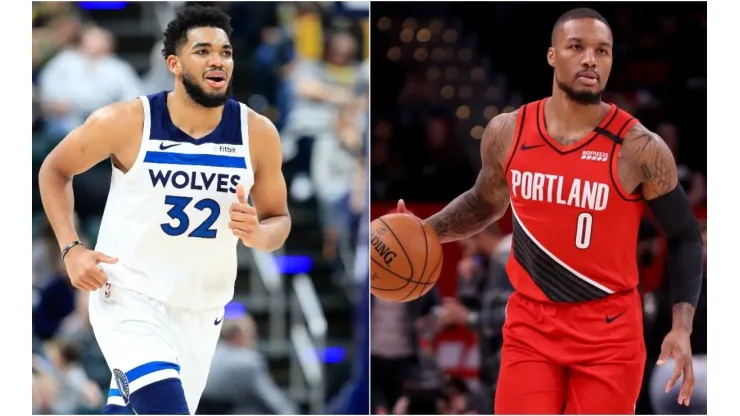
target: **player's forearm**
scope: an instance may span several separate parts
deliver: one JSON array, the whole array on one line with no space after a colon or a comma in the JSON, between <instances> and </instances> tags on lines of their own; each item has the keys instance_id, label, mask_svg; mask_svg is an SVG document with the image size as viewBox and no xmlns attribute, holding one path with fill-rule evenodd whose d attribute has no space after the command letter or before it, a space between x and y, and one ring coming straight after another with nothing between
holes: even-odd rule
<instances>
[{"instance_id":1,"label":"player's forearm","mask_svg":"<svg viewBox=\"0 0 740 416\"><path fill-rule=\"evenodd\" d=\"M667 265L666 274L669 280L669 285L673 306L673 327L685 329L691 332L695 307L699 299L703 283L703 244L699 225L692 211L682 187L678 184L673 190L657 198L647 201L660 227L667 237Z\"/></svg>"},{"instance_id":2,"label":"player's forearm","mask_svg":"<svg viewBox=\"0 0 740 416\"><path fill-rule=\"evenodd\" d=\"M683 232L678 236L668 237L668 247L667 272L673 306L673 328L687 329L691 333L695 308L699 299L703 283L703 254L701 237L698 229Z\"/></svg>"},{"instance_id":3,"label":"player's forearm","mask_svg":"<svg viewBox=\"0 0 740 416\"><path fill-rule=\"evenodd\" d=\"M61 250L73 242L80 239L76 231L74 221L74 197L72 185L72 178L66 176L54 167L53 163L48 158L41 167L38 180L43 207L57 239Z\"/></svg>"},{"instance_id":4,"label":"player's forearm","mask_svg":"<svg viewBox=\"0 0 740 416\"><path fill-rule=\"evenodd\" d=\"M267 218L261 221L260 225L264 234L264 239L260 247L255 247L262 251L271 252L276 250L283 246L290 232L291 226L291 220L288 214Z\"/></svg>"},{"instance_id":5,"label":"player's forearm","mask_svg":"<svg viewBox=\"0 0 740 416\"><path fill-rule=\"evenodd\" d=\"M476 193L473 188L459 196L440 211L425 220L434 229L442 243L447 243L466 238L476 234L495 221L501 218L506 208L493 205Z\"/></svg>"}]
</instances>

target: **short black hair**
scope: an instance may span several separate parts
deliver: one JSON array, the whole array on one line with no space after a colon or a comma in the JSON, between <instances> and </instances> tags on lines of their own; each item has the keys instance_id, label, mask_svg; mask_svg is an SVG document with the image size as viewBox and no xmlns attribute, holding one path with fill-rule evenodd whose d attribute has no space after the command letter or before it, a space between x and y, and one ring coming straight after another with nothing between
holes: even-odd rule
<instances>
[{"instance_id":1,"label":"short black hair","mask_svg":"<svg viewBox=\"0 0 740 416\"><path fill-rule=\"evenodd\" d=\"M551 42L554 43L555 34L557 29L569 20L589 18L597 20L605 24L611 31L611 27L605 17L595 10L590 8L575 8L566 12L559 17L554 24L551 36Z\"/></svg>"},{"instance_id":2,"label":"short black hair","mask_svg":"<svg viewBox=\"0 0 740 416\"><path fill-rule=\"evenodd\" d=\"M231 18L221 10L215 7L196 5L186 6L167 26L163 34L164 39L163 44L162 54L165 59L171 55L176 55L179 48L183 46L187 41L188 33L191 29L205 27L221 28L230 37L233 31L230 22Z\"/></svg>"}]
</instances>

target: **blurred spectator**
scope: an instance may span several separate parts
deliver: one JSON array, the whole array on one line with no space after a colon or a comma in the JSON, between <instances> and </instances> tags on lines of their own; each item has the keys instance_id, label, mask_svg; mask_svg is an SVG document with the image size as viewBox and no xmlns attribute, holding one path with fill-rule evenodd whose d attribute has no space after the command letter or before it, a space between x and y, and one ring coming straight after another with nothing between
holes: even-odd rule
<instances>
[{"instance_id":1,"label":"blurred spectator","mask_svg":"<svg viewBox=\"0 0 740 416\"><path fill-rule=\"evenodd\" d=\"M344 232L349 229L349 199L354 176L357 169L357 155L362 152L362 112L366 106L360 103L365 100L358 100L358 90L365 89L366 79L362 65L357 60L357 42L351 34L344 32L334 32L328 38L325 58L321 61L299 61L293 71L291 83L296 94L282 134L286 154L298 152L298 157L303 160L301 171L293 181L291 193L297 197L300 187L310 187L308 194L315 192L318 201L323 230L325 258L330 261L337 258L340 245L350 245L349 235ZM310 171L312 181L305 175Z\"/></svg>"},{"instance_id":2,"label":"blurred spectator","mask_svg":"<svg viewBox=\"0 0 740 416\"><path fill-rule=\"evenodd\" d=\"M396 98L398 109L398 113L394 115L393 119L399 128L399 132L412 138L419 137L424 135L423 127L427 120L435 115L445 114L445 111L432 101L431 89L424 74L414 70L410 70L405 75L403 84ZM419 144L417 139L412 139L411 143L415 142Z\"/></svg>"},{"instance_id":3,"label":"blurred spectator","mask_svg":"<svg viewBox=\"0 0 740 416\"><path fill-rule=\"evenodd\" d=\"M404 159L400 153L393 151L395 142L390 142L394 134L394 127L388 120L375 118L373 122L370 156L371 170L372 174L370 178L371 184L371 195L373 200L396 200L404 196L401 191L407 189L407 176L407 168L405 164L399 162Z\"/></svg>"},{"instance_id":4,"label":"blurred spectator","mask_svg":"<svg viewBox=\"0 0 740 416\"><path fill-rule=\"evenodd\" d=\"M406 382L417 379L425 354L420 347L420 339L429 337L435 330L435 310L439 303L439 295L433 288L429 293L418 299L405 303L388 302L376 297L371 298L371 383L373 412L386 412L391 410L403 393Z\"/></svg>"},{"instance_id":5,"label":"blurred spectator","mask_svg":"<svg viewBox=\"0 0 740 416\"><path fill-rule=\"evenodd\" d=\"M34 73L60 51L65 49L78 42L82 26L82 22L75 12L71 3L63 2L38 2L33 4L33 10L32 65Z\"/></svg>"},{"instance_id":6,"label":"blurred spectator","mask_svg":"<svg viewBox=\"0 0 740 416\"><path fill-rule=\"evenodd\" d=\"M657 226L650 218L643 218L638 232L637 261L640 278L640 289L643 294L649 293L655 290L660 286L665 268L666 243Z\"/></svg>"},{"instance_id":7,"label":"blurred spectator","mask_svg":"<svg viewBox=\"0 0 740 416\"><path fill-rule=\"evenodd\" d=\"M432 414L451 415L480 414L471 406L475 395L471 391L465 381L459 378L450 376L440 379L439 384L429 384L419 380L407 384L403 395L397 402L391 412L395 415L428 415Z\"/></svg>"},{"instance_id":8,"label":"blurred spectator","mask_svg":"<svg viewBox=\"0 0 740 416\"><path fill-rule=\"evenodd\" d=\"M431 100L429 84L422 73L412 70L405 74L403 84L397 96L397 106L391 107L395 110L387 119L380 113L376 127L378 131L373 131L373 140L379 143L373 143L373 187L378 186L379 190L373 190L373 194L385 198L394 199L400 197L399 192L403 190L403 198L418 201L451 200L467 189L475 178L475 172L463 152L459 141L454 138L454 122L445 110Z\"/></svg>"},{"instance_id":9,"label":"blurred spectator","mask_svg":"<svg viewBox=\"0 0 740 416\"><path fill-rule=\"evenodd\" d=\"M344 386L326 413L335 414L367 414L370 407L369 403L370 375L369 361L370 327L369 313L371 297L368 289L369 283L369 258L367 254L369 249L369 215L367 171L364 163L358 174L358 183L355 188L353 205L356 212L361 213L358 225L353 276L354 274L354 294L356 298L354 313L354 331L355 347L354 356L355 362L352 379Z\"/></svg>"},{"instance_id":10,"label":"blurred spectator","mask_svg":"<svg viewBox=\"0 0 740 416\"><path fill-rule=\"evenodd\" d=\"M353 37L346 33L339 32L331 35L328 42L328 50L324 61L311 61L307 60L299 61L292 74L292 81L296 96L291 114L285 129L285 134L297 135L302 134L313 139L324 139L326 135L330 136L339 110L341 106L351 104L353 97L353 93L359 78L359 68L356 63L357 44ZM286 135L283 140L299 138Z\"/></svg>"},{"instance_id":11,"label":"blurred spectator","mask_svg":"<svg viewBox=\"0 0 740 416\"><path fill-rule=\"evenodd\" d=\"M58 54L41 70L39 82L41 103L47 122L47 134L54 140L60 140L73 129L82 124L89 115L97 109L113 102L133 99L143 92L140 81L132 66L114 55L114 37L109 31L93 26L84 29L79 48L62 51Z\"/></svg>"},{"instance_id":12,"label":"blurred spectator","mask_svg":"<svg viewBox=\"0 0 740 416\"><path fill-rule=\"evenodd\" d=\"M174 76L170 71L165 61L162 57L163 41L158 41L152 48L149 59L150 63L149 70L143 78L143 94L150 94L165 90L170 90L174 82Z\"/></svg>"},{"instance_id":13,"label":"blurred spectator","mask_svg":"<svg viewBox=\"0 0 740 416\"><path fill-rule=\"evenodd\" d=\"M44 246L44 262L54 267L47 270L40 269L36 271L42 273L49 273L48 277L44 276L37 280L37 300L34 306L32 318L34 336L44 341L53 337L57 332L65 318L75 310L75 296L76 290L71 284L68 278L65 265L59 253L57 240L50 225L46 226L43 240Z\"/></svg>"},{"instance_id":14,"label":"blurred spectator","mask_svg":"<svg viewBox=\"0 0 740 416\"><path fill-rule=\"evenodd\" d=\"M321 59L323 51L323 38L322 17L319 9L319 5L313 2L300 2L296 4L296 17L294 21L295 41L296 54L298 59L304 61L316 61Z\"/></svg>"},{"instance_id":15,"label":"blurred spectator","mask_svg":"<svg viewBox=\"0 0 740 416\"><path fill-rule=\"evenodd\" d=\"M48 414L52 413L51 407L58 394L58 387L51 373L51 364L35 352L32 358L32 410L33 414Z\"/></svg>"},{"instance_id":16,"label":"blurred spectator","mask_svg":"<svg viewBox=\"0 0 740 416\"><path fill-rule=\"evenodd\" d=\"M506 315L506 306L513 289L506 273L505 266L511 247L511 236L502 236L497 224L493 224L475 236L459 241L463 249L463 258L458 264L458 287L457 298L444 298L440 318L441 326L467 325L477 333L479 346L480 366L479 376L480 386L479 402L471 404L479 414L493 413L493 401L500 363L500 351L503 340L502 330Z\"/></svg>"},{"instance_id":17,"label":"blurred spectator","mask_svg":"<svg viewBox=\"0 0 740 416\"><path fill-rule=\"evenodd\" d=\"M277 105L278 110L276 127L281 130L286 120L284 119L291 109L289 85L285 80L293 68L293 45L282 30L276 26L266 26L260 31L261 41L254 52L255 76L253 80L255 92L264 95L268 101Z\"/></svg>"},{"instance_id":18,"label":"blurred spectator","mask_svg":"<svg viewBox=\"0 0 740 416\"><path fill-rule=\"evenodd\" d=\"M655 132L663 139L671 150L677 163L679 181L682 185L687 193L691 205L694 206L706 202L706 178L702 173L693 170L682 161L682 156L680 153L680 141L678 136L679 132L677 126L670 122L662 122L655 128Z\"/></svg>"},{"instance_id":19,"label":"blurred spectator","mask_svg":"<svg viewBox=\"0 0 740 416\"><path fill-rule=\"evenodd\" d=\"M469 388L465 381L456 377L448 377L445 388L447 399L447 406L439 413L453 415L464 414L478 414L479 412L474 409L472 403L473 392Z\"/></svg>"},{"instance_id":20,"label":"blurred spectator","mask_svg":"<svg viewBox=\"0 0 740 416\"><path fill-rule=\"evenodd\" d=\"M96 340L89 318L88 306L90 293L82 291L76 291L76 302L74 311L65 318L58 332L58 339L74 342L81 347L80 362L89 378L96 383L102 391L107 391L110 385L111 373L104 356Z\"/></svg>"},{"instance_id":21,"label":"blurred spectator","mask_svg":"<svg viewBox=\"0 0 740 416\"><path fill-rule=\"evenodd\" d=\"M273 382L264 359L259 352L255 350L256 332L254 321L247 315L235 317L225 317L221 333L221 339L216 348L206 386L198 410L199 414L294 414L298 411L291 402Z\"/></svg>"},{"instance_id":22,"label":"blurred spectator","mask_svg":"<svg viewBox=\"0 0 740 416\"><path fill-rule=\"evenodd\" d=\"M415 184L414 189L407 197L417 201L452 200L468 189L475 180L475 173L458 143L453 137L452 121L439 116L433 116L425 122L424 143L415 151L416 155L409 161L414 161L410 168L412 179L408 179Z\"/></svg>"},{"instance_id":23,"label":"blurred spectator","mask_svg":"<svg viewBox=\"0 0 740 416\"><path fill-rule=\"evenodd\" d=\"M71 341L59 341L48 344L46 354L54 367L53 375L59 390L55 400L51 403L50 410L56 414L85 414L102 409L103 397L100 386L88 378L80 361L81 353L81 346Z\"/></svg>"}]
</instances>

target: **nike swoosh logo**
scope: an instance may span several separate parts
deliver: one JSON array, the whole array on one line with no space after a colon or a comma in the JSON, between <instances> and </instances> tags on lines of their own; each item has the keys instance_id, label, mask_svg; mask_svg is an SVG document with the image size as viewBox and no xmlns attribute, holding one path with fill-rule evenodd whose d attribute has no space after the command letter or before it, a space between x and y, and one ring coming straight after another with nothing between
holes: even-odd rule
<instances>
[{"instance_id":1,"label":"nike swoosh logo","mask_svg":"<svg viewBox=\"0 0 740 416\"><path fill-rule=\"evenodd\" d=\"M218 318L214 321L214 325L218 325L223 321L223 317L219 318Z\"/></svg>"},{"instance_id":2,"label":"nike swoosh logo","mask_svg":"<svg viewBox=\"0 0 740 416\"><path fill-rule=\"evenodd\" d=\"M625 313L626 313L626 310L616 315L611 317L607 316L605 318L606 323L610 323L614 321L620 317Z\"/></svg>"},{"instance_id":3,"label":"nike swoosh logo","mask_svg":"<svg viewBox=\"0 0 740 416\"><path fill-rule=\"evenodd\" d=\"M527 146L527 145L523 143L520 148L520 150L524 151L540 147L544 146L544 144L535 145L531 146Z\"/></svg>"},{"instance_id":4,"label":"nike swoosh logo","mask_svg":"<svg viewBox=\"0 0 740 416\"><path fill-rule=\"evenodd\" d=\"M165 146L165 144L164 143L160 143L159 149L161 150L165 150L173 147L181 145L183 143L176 143Z\"/></svg>"}]
</instances>

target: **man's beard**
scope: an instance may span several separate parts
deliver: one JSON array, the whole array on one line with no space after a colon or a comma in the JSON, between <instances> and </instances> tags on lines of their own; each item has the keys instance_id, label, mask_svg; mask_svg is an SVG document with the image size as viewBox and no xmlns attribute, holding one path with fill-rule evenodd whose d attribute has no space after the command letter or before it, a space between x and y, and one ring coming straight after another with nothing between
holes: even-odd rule
<instances>
[{"instance_id":1,"label":"man's beard","mask_svg":"<svg viewBox=\"0 0 740 416\"><path fill-rule=\"evenodd\" d=\"M565 93L567 98L579 104L586 105L596 105L600 103L602 98L603 90L595 92L587 91L577 91L568 85L556 79L557 86Z\"/></svg>"},{"instance_id":2,"label":"man's beard","mask_svg":"<svg viewBox=\"0 0 740 416\"><path fill-rule=\"evenodd\" d=\"M182 77L182 83L186 92L194 102L206 108L215 108L224 105L231 95L232 79L228 81L227 87L225 93L213 93L211 94L207 93L194 81L192 76L188 72L183 72Z\"/></svg>"}]
</instances>

